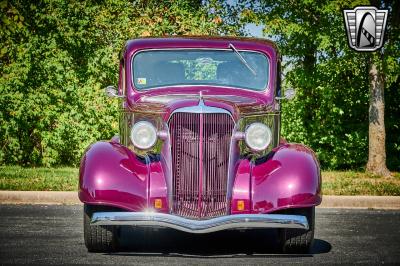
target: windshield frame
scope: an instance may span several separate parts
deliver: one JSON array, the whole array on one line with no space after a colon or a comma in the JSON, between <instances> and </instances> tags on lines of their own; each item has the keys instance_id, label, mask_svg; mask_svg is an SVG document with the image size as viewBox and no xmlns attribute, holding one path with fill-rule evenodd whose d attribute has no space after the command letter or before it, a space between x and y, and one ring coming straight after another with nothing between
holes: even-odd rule
<instances>
[{"instance_id":1,"label":"windshield frame","mask_svg":"<svg viewBox=\"0 0 400 266\"><path fill-rule=\"evenodd\" d=\"M260 54L267 59L268 67L268 71L267 73L268 77L267 82L264 88L260 90L253 89L244 87L224 85L212 84L186 84L168 85L158 86L147 88L139 89L135 86L134 67L134 59L139 53L151 51L165 51L188 50L204 50L221 51L225 51L234 53L231 48L213 48L209 47L207 48L187 47L183 47L175 48L172 47L168 48L152 48L142 49L137 51L132 55L130 65L130 71L131 85L134 91L140 92L144 92L163 88L186 87L212 87L227 88L231 88L250 91L255 92L266 92L269 88L271 80L271 72L272 68L270 55L264 52L258 50L244 49L238 49L237 52L251 52Z\"/></svg>"}]
</instances>

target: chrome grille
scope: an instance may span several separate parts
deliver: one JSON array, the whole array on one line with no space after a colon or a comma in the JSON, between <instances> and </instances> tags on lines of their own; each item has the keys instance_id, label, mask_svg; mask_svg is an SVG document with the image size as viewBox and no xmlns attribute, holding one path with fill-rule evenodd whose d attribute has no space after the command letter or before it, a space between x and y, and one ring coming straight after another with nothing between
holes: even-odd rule
<instances>
[{"instance_id":1,"label":"chrome grille","mask_svg":"<svg viewBox=\"0 0 400 266\"><path fill-rule=\"evenodd\" d=\"M171 138L172 156L173 184L173 210L175 214L191 218L202 219L214 217L226 214L227 206L226 196L227 192L228 168L230 141L234 125L232 118L227 113L174 113L170 119L169 124Z\"/></svg>"}]
</instances>

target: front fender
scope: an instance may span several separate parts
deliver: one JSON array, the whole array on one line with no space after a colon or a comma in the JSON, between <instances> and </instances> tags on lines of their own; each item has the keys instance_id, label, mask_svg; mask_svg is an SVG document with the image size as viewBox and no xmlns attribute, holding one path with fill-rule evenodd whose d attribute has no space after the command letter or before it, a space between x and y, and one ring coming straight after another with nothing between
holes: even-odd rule
<instances>
[{"instance_id":1,"label":"front fender","mask_svg":"<svg viewBox=\"0 0 400 266\"><path fill-rule=\"evenodd\" d=\"M82 202L89 204L98 204L118 207L134 211L141 211L148 206L149 168L150 166L136 157L132 151L118 143L112 142L97 142L88 148L81 161L79 177L79 197Z\"/></svg>"},{"instance_id":2,"label":"front fender","mask_svg":"<svg viewBox=\"0 0 400 266\"><path fill-rule=\"evenodd\" d=\"M313 151L304 145L298 144L285 144L278 147L272 151L272 156L264 162L255 163L252 167L251 184L251 189L252 193L251 198L253 212L262 213L283 209L315 206L320 204L322 199L321 192L321 180L319 163Z\"/></svg>"}]
</instances>

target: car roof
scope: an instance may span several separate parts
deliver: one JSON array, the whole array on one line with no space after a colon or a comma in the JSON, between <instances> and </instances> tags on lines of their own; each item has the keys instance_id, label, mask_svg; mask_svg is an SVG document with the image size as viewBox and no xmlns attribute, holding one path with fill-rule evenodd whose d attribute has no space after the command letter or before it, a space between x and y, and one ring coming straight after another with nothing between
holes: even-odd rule
<instances>
[{"instance_id":1,"label":"car roof","mask_svg":"<svg viewBox=\"0 0 400 266\"><path fill-rule=\"evenodd\" d=\"M142 49L150 49L181 48L222 48L227 49L231 43L238 49L247 50L269 50L271 49L278 53L276 44L268 39L248 37L220 36L164 36L162 37L148 37L138 38L127 41L127 42L121 54L125 53L129 54Z\"/></svg>"}]
</instances>

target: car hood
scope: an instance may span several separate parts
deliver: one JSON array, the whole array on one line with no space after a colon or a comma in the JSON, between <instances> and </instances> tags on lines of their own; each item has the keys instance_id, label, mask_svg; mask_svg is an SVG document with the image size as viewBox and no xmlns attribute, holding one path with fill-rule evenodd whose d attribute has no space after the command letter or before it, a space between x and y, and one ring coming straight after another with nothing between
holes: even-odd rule
<instances>
[{"instance_id":1,"label":"car hood","mask_svg":"<svg viewBox=\"0 0 400 266\"><path fill-rule=\"evenodd\" d=\"M236 89L206 88L203 87L195 89L191 88L171 88L155 89L151 91L147 91L136 95L129 105L131 110L135 112L157 113L161 113L166 121L175 109L199 105L199 101L203 101L205 106L222 108L230 112L235 120L238 120L241 116L266 113L265 112L274 112L274 103L272 99L267 96L262 92L256 92L240 89Z\"/></svg>"}]
</instances>

